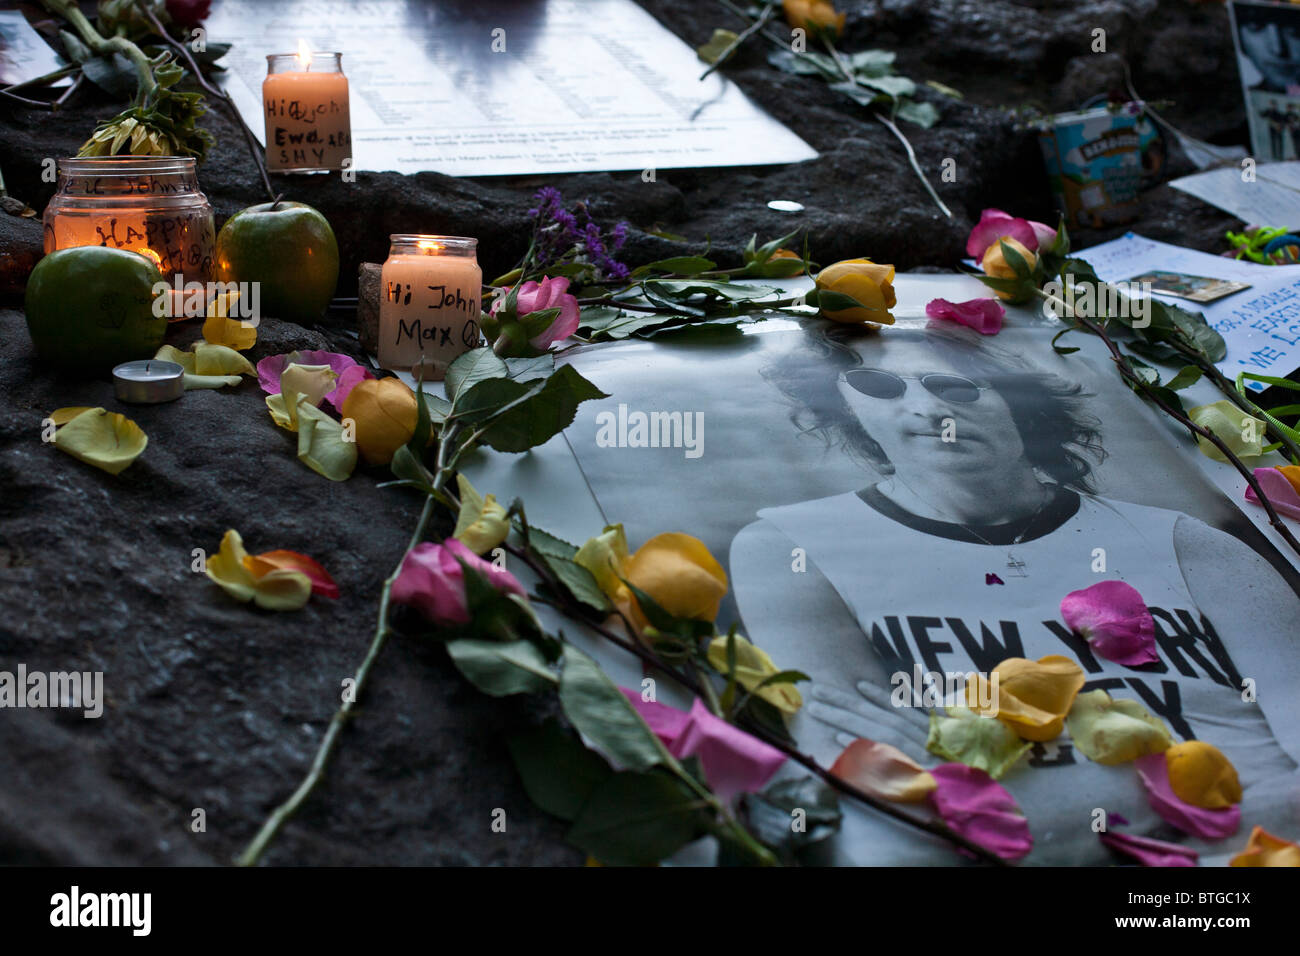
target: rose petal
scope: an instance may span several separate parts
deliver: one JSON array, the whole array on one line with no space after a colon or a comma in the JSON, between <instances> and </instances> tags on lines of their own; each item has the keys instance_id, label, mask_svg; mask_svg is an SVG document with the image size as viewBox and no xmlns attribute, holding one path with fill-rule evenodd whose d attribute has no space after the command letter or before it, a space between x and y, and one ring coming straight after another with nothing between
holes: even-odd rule
<instances>
[{"instance_id":1,"label":"rose petal","mask_svg":"<svg viewBox=\"0 0 1300 956\"><path fill-rule=\"evenodd\" d=\"M336 410L341 411L343 404L351 390L362 381L375 379L376 377L370 369L360 364L355 364L338 372L338 379L336 389L324 396L324 400L333 406Z\"/></svg>"},{"instance_id":2,"label":"rose petal","mask_svg":"<svg viewBox=\"0 0 1300 956\"><path fill-rule=\"evenodd\" d=\"M1001 721L980 715L965 707L948 707L946 717L933 710L930 715L930 728L926 743L927 750L941 758L983 770L995 779L1000 777L1031 749L1032 744L1023 740Z\"/></svg>"},{"instance_id":3,"label":"rose petal","mask_svg":"<svg viewBox=\"0 0 1300 956\"><path fill-rule=\"evenodd\" d=\"M1031 851L1033 842L1027 822L1011 794L982 770L959 764L943 764L930 771L938 786L928 797L943 821L953 830L1006 860L1020 859Z\"/></svg>"},{"instance_id":4,"label":"rose petal","mask_svg":"<svg viewBox=\"0 0 1300 956\"><path fill-rule=\"evenodd\" d=\"M278 549L253 556L245 556L243 564L256 579L276 569L297 571L306 575L312 583L312 592L331 599L337 599L340 593L339 588L327 571L317 562L308 556L289 550Z\"/></svg>"},{"instance_id":5,"label":"rose petal","mask_svg":"<svg viewBox=\"0 0 1300 956\"><path fill-rule=\"evenodd\" d=\"M698 757L710 787L723 801L729 801L739 793L760 791L785 761L785 754L714 715L697 699L688 713L654 702L644 702L636 691L619 688L674 757L682 759L692 756Z\"/></svg>"},{"instance_id":6,"label":"rose petal","mask_svg":"<svg viewBox=\"0 0 1300 956\"><path fill-rule=\"evenodd\" d=\"M1053 227L1041 222L1029 220L1028 222L1035 235L1036 241L1036 245L1029 248L1040 251L1049 247L1056 241L1057 235L1057 230Z\"/></svg>"},{"instance_id":7,"label":"rose petal","mask_svg":"<svg viewBox=\"0 0 1300 956\"><path fill-rule=\"evenodd\" d=\"M1098 835L1104 845L1138 861L1145 867L1196 867L1199 858L1196 851L1178 844L1130 834L1112 831L1102 831Z\"/></svg>"},{"instance_id":8,"label":"rose petal","mask_svg":"<svg viewBox=\"0 0 1300 956\"><path fill-rule=\"evenodd\" d=\"M954 321L972 328L984 335L993 335L1001 330L1005 309L995 298L981 298L955 303L937 297L926 305L926 314L933 319Z\"/></svg>"},{"instance_id":9,"label":"rose petal","mask_svg":"<svg viewBox=\"0 0 1300 956\"><path fill-rule=\"evenodd\" d=\"M992 673L997 675L999 683L995 694L990 679L981 674L966 686L968 706L977 713L995 716L1023 739L1038 742L1050 741L1060 734L1076 694L1086 681L1082 668L1074 661L1059 655L1048 655L1036 661L1020 658L1010 658L1000 663Z\"/></svg>"},{"instance_id":10,"label":"rose petal","mask_svg":"<svg viewBox=\"0 0 1300 956\"><path fill-rule=\"evenodd\" d=\"M1189 740L1172 746L1165 751L1166 766L1171 789L1180 800L1198 807L1211 810L1223 809L1241 803L1242 790L1235 767L1220 750L1207 742L1199 740Z\"/></svg>"},{"instance_id":11,"label":"rose petal","mask_svg":"<svg viewBox=\"0 0 1300 956\"><path fill-rule=\"evenodd\" d=\"M1254 468L1254 476L1272 505L1278 512L1300 520L1300 494L1284 473L1278 468ZM1247 485L1245 492L1245 500L1258 505L1259 500L1253 489Z\"/></svg>"},{"instance_id":12,"label":"rose petal","mask_svg":"<svg viewBox=\"0 0 1300 956\"><path fill-rule=\"evenodd\" d=\"M224 534L218 553L208 558L205 564L205 575L232 597L241 602L252 600L260 606L270 610L282 611L297 610L306 604L313 590L311 581L306 574L291 569L275 568L256 578L247 566L248 556L239 533L231 528Z\"/></svg>"},{"instance_id":13,"label":"rose petal","mask_svg":"<svg viewBox=\"0 0 1300 956\"><path fill-rule=\"evenodd\" d=\"M133 463L144 452L149 440L138 424L119 413L111 413L100 407L79 410L76 415L69 415L75 409L61 409L52 417L61 418L67 416L67 422L56 430L53 441L56 448L84 462L113 475L117 475Z\"/></svg>"},{"instance_id":14,"label":"rose petal","mask_svg":"<svg viewBox=\"0 0 1300 956\"><path fill-rule=\"evenodd\" d=\"M1248 414L1228 399L1223 399L1216 402L1191 408L1187 413L1190 420L1212 432L1238 457L1257 457L1263 454L1263 441L1267 423ZM1226 457L1212 442L1198 434L1197 441L1199 450L1208 457L1220 462L1228 462Z\"/></svg>"},{"instance_id":15,"label":"rose petal","mask_svg":"<svg viewBox=\"0 0 1300 956\"><path fill-rule=\"evenodd\" d=\"M1166 725L1134 700L1112 698L1105 690L1098 689L1078 696L1067 718L1071 739L1081 752L1092 761L1105 765L1118 765L1152 753L1162 753L1172 745L1172 737Z\"/></svg>"},{"instance_id":16,"label":"rose petal","mask_svg":"<svg viewBox=\"0 0 1300 956\"><path fill-rule=\"evenodd\" d=\"M1095 653L1109 660L1131 667L1160 660L1154 639L1155 629L1154 622L1139 592L1129 584L1116 580L1108 580L1068 594L1060 604L1061 615L1068 627L1084 636Z\"/></svg>"},{"instance_id":17,"label":"rose petal","mask_svg":"<svg viewBox=\"0 0 1300 956\"><path fill-rule=\"evenodd\" d=\"M1019 242L1032 252L1039 248L1038 237L1035 230L1027 220L1013 217L1001 210L984 209L980 220L972 230L968 238L966 249L967 255L976 260L981 260L986 250L1000 238L1009 237Z\"/></svg>"},{"instance_id":18,"label":"rose petal","mask_svg":"<svg viewBox=\"0 0 1300 956\"><path fill-rule=\"evenodd\" d=\"M742 636L735 635L735 668L736 680L741 686L767 701L783 713L795 714L802 705L802 697L793 683L785 682L774 683L761 687L762 682L781 671L769 655ZM708 660L719 673L727 674L727 636L719 635L711 641L707 652Z\"/></svg>"},{"instance_id":19,"label":"rose petal","mask_svg":"<svg viewBox=\"0 0 1300 956\"><path fill-rule=\"evenodd\" d=\"M1225 809L1209 810L1193 806L1179 799L1174 793L1169 782L1165 753L1158 753L1138 758L1135 763L1139 777L1145 788L1150 804L1163 819L1184 832L1207 839L1222 839L1236 832L1240 825L1240 805L1235 805Z\"/></svg>"},{"instance_id":20,"label":"rose petal","mask_svg":"<svg viewBox=\"0 0 1300 956\"><path fill-rule=\"evenodd\" d=\"M830 772L869 793L882 799L896 802L915 803L924 801L937 785L935 778L910 758L893 746L863 738L851 742L830 768Z\"/></svg>"},{"instance_id":21,"label":"rose petal","mask_svg":"<svg viewBox=\"0 0 1300 956\"><path fill-rule=\"evenodd\" d=\"M510 523L507 509L498 503L492 493L483 498L462 472L457 477L461 505L453 533L453 537L465 543L468 548L476 554L483 555L504 542L510 532Z\"/></svg>"},{"instance_id":22,"label":"rose petal","mask_svg":"<svg viewBox=\"0 0 1300 956\"><path fill-rule=\"evenodd\" d=\"M269 394L277 394L281 392L280 379L285 368L291 364L320 366L325 364L341 377L345 371L358 365L356 360L346 355L322 350L304 350L265 357L257 363L256 372L261 388ZM336 408L340 406L343 398L339 397Z\"/></svg>"},{"instance_id":23,"label":"rose petal","mask_svg":"<svg viewBox=\"0 0 1300 956\"><path fill-rule=\"evenodd\" d=\"M465 590L463 565L471 568L483 576L500 592L526 597L524 589L511 573L476 556L458 540L450 539L442 543L422 542L406 555L391 591L391 599L396 602L411 605L436 625L466 624L470 619Z\"/></svg>"},{"instance_id":24,"label":"rose petal","mask_svg":"<svg viewBox=\"0 0 1300 956\"><path fill-rule=\"evenodd\" d=\"M1258 826L1254 826L1244 850L1232 858L1229 865L1233 867L1300 867L1300 846L1272 835Z\"/></svg>"},{"instance_id":25,"label":"rose petal","mask_svg":"<svg viewBox=\"0 0 1300 956\"><path fill-rule=\"evenodd\" d=\"M233 291L216 297L208 306L206 319L202 328L202 337L208 343L227 346L238 351L244 351L255 346L257 337L257 327L240 320L229 318L230 308L239 297L238 291Z\"/></svg>"}]
</instances>

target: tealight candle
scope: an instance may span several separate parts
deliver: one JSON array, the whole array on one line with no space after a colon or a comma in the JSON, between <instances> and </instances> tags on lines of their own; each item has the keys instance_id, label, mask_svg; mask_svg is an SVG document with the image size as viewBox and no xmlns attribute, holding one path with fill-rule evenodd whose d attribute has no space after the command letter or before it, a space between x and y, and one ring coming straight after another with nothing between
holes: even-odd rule
<instances>
[{"instance_id":1,"label":"tealight candle","mask_svg":"<svg viewBox=\"0 0 1300 956\"><path fill-rule=\"evenodd\" d=\"M267 168L279 172L311 172L341 170L351 163L351 137L348 81L341 69L341 53L313 53L301 41L299 53L267 55L268 74L263 84Z\"/></svg>"},{"instance_id":2,"label":"tealight candle","mask_svg":"<svg viewBox=\"0 0 1300 956\"><path fill-rule=\"evenodd\" d=\"M442 380L448 365L459 355L482 344L479 324L482 276L476 257L477 239L427 235L391 235L389 256L382 267L379 318L378 357L381 366L391 370L413 372L420 367L426 380Z\"/></svg>"},{"instance_id":3,"label":"tealight candle","mask_svg":"<svg viewBox=\"0 0 1300 956\"><path fill-rule=\"evenodd\" d=\"M184 368L178 363L156 359L132 361L118 365L112 370L116 397L123 402L141 404L169 402L178 398L184 393Z\"/></svg>"}]
</instances>

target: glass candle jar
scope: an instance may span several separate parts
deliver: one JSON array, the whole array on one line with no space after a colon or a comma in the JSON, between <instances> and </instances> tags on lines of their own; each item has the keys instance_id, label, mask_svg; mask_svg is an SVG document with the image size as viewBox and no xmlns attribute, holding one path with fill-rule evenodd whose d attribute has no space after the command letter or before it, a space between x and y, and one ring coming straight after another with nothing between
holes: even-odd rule
<instances>
[{"instance_id":1,"label":"glass candle jar","mask_svg":"<svg viewBox=\"0 0 1300 956\"><path fill-rule=\"evenodd\" d=\"M391 235L389 256L382 267L379 318L378 357L381 366L391 370L412 372L421 367L424 380L442 380L449 364L459 355L483 343L479 325L482 273L476 258L477 239L430 235Z\"/></svg>"},{"instance_id":2,"label":"glass candle jar","mask_svg":"<svg viewBox=\"0 0 1300 956\"><path fill-rule=\"evenodd\" d=\"M153 260L167 280L179 274L186 280L207 283L213 279L215 235L212 207L199 189L193 157L110 156L61 159L57 161L57 190L44 211L44 252L90 244L136 251Z\"/></svg>"},{"instance_id":3,"label":"glass candle jar","mask_svg":"<svg viewBox=\"0 0 1300 956\"><path fill-rule=\"evenodd\" d=\"M342 70L340 53L309 52L305 48L297 54L275 54L267 56L268 74L263 84L266 154L267 170L278 172L317 172L341 170L351 165L351 137L348 81Z\"/></svg>"}]
</instances>

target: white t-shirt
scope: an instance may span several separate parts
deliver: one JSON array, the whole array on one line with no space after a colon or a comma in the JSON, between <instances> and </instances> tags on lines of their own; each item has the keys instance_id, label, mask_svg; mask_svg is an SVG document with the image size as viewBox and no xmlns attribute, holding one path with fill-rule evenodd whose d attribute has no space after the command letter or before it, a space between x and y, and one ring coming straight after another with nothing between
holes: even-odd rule
<instances>
[{"instance_id":1,"label":"white t-shirt","mask_svg":"<svg viewBox=\"0 0 1300 956\"><path fill-rule=\"evenodd\" d=\"M1167 724L1177 739L1205 739L1231 759L1248 794L1242 813L1248 811L1250 788L1293 775L1297 765L1278 745L1258 705L1242 700L1242 679L1209 618L1190 596L1175 553L1173 533L1180 512L1080 495L1075 513L1043 537L1006 545L954 539L908 526L867 503L857 492L760 511L759 516L781 530L835 588L862 630L860 646L818 650L815 626L781 646L764 645L782 667L805 670L818 683L853 692L859 680L872 680L888 692L893 673L989 671L1005 658L1062 655L1081 664L1088 682L1083 690L1106 689L1113 697L1135 699ZM1000 781L1020 801L1038 843L1033 857L1047 863L1044 837L1105 861L1086 814L1095 807L1118 811L1134 822L1132 832L1148 832L1160 822L1147 804L1132 764L1105 768L1086 759L1070 742L1067 730L1055 741L1039 745ZM1131 669L1098 656L1060 620L1060 601L1068 593L1107 579L1123 580L1138 590L1154 617L1160 662ZM841 749L813 706L792 727L801 744L821 755ZM1052 506L1073 507L1073 492L1060 492ZM1281 629L1283 622L1259 621L1260 630ZM939 525L901 513L915 525ZM888 511L892 503L865 492ZM1243 816L1243 829L1262 821ZM853 862L889 862L869 856Z\"/></svg>"}]
</instances>

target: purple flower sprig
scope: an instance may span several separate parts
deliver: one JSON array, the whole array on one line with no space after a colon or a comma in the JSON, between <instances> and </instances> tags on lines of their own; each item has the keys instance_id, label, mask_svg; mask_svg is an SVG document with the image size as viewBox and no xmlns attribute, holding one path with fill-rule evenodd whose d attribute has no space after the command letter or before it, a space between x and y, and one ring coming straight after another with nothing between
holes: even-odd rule
<instances>
[{"instance_id":1,"label":"purple flower sprig","mask_svg":"<svg viewBox=\"0 0 1300 956\"><path fill-rule=\"evenodd\" d=\"M527 210L534 223L532 263L540 270L551 270L560 265L589 266L593 281L623 281L629 277L630 268L615 257L627 240L628 223L620 220L606 233L591 216L586 203L575 202L573 210L567 208L558 189L548 186L538 190L534 197L535 207Z\"/></svg>"}]
</instances>

